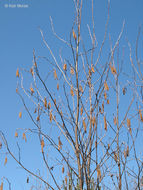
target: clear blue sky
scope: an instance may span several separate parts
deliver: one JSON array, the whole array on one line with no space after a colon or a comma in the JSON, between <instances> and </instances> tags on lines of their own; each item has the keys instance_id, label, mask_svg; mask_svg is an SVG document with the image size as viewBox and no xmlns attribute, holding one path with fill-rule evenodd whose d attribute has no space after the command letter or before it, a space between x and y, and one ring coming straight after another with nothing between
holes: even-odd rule
<instances>
[{"instance_id":1,"label":"clear blue sky","mask_svg":"<svg viewBox=\"0 0 143 190\"><path fill-rule=\"evenodd\" d=\"M72 0L0 0L0 84L1 88L0 99L0 130L2 130L8 140L13 152L17 151L16 141L14 137L15 129L18 128L25 128L32 125L26 114L20 99L15 92L17 80L15 74L17 68L30 68L32 64L33 55L32 53L34 48L37 54L43 56L47 56L47 50L43 44L38 27L42 29L51 47L58 53L57 45L52 34L49 17L52 16L56 32L66 39L69 39L69 33L71 30L75 12ZM125 20L125 25L124 36L127 37L134 49L135 47L135 41L137 36L138 26L143 23L143 0L111 0L110 7L110 18L108 32L109 30L114 44L121 28L124 18ZM4 166L4 157L3 150L0 150L0 179L4 176L8 178L12 184L12 189L17 190L29 190L29 185L26 184L26 175L8 155L8 162L6 166ZM107 17L107 0L95 0L95 30L97 39L100 43L103 38L105 26L105 22ZM91 15L89 1L83 0L84 19L85 27L90 21ZM29 8L5 8L5 4L27 4ZM30 155L29 145L24 145L21 141L22 150L26 150ZM25 112L21 120L18 117L19 111ZM27 159L28 155L22 154L23 158L28 167ZM33 166L38 159L36 157L39 154L35 153L35 158L33 161ZM31 144L36 139L32 139ZM7 189L5 185L5 189Z\"/></svg>"}]
</instances>

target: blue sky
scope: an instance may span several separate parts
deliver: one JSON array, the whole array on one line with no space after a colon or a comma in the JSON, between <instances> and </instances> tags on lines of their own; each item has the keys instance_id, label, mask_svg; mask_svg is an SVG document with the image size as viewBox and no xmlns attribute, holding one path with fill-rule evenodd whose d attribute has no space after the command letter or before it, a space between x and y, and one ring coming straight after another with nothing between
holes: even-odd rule
<instances>
[{"instance_id":1,"label":"blue sky","mask_svg":"<svg viewBox=\"0 0 143 190\"><path fill-rule=\"evenodd\" d=\"M17 82L15 74L17 68L30 68L32 64L33 54L33 48L35 49L37 54L43 56L47 56L48 52L44 45L38 27L42 29L46 39L57 56L60 45L52 34L49 17L51 16L53 20L56 32L67 40L69 39L69 32L71 31L75 12L73 2L72 0L0 0L0 78L0 84L1 88L0 99L0 116L1 120L0 124L0 128L4 133L9 142L10 146L15 153L17 149L14 136L15 130L17 128L25 128L25 126L31 126L32 124L24 111L24 108L19 97L17 96L15 91ZM110 0L110 17L108 31L109 31L114 44L122 27L123 20L125 20L124 39L127 37L131 44L134 51L135 47L135 42L138 30L138 26L143 24L143 0ZM29 189L29 186L25 182L27 176L8 155L8 162L6 166L3 166L4 158L4 151L0 149L0 180L4 175L12 182L12 189L18 190L21 189ZM107 0L95 0L95 31L97 39L100 43L103 38L105 29L105 23L107 16ZM85 33L87 29L86 26L90 21L91 18L90 5L89 1L83 0L83 15L85 26ZM5 4L16 4L19 3L28 4L29 8L5 8ZM25 145L21 142L22 149L27 150L30 155L29 145ZM23 115L21 121L18 117L19 111L22 111ZM31 137L31 144L37 140ZM28 156L23 154L23 158L26 160ZM35 153L35 159L38 155L38 152ZM31 160L34 164L33 160Z\"/></svg>"}]
</instances>

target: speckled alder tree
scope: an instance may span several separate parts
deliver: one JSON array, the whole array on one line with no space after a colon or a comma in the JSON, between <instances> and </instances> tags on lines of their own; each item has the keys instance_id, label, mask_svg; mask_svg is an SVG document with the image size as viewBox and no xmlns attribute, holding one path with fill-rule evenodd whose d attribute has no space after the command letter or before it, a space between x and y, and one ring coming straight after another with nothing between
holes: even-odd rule
<instances>
[{"instance_id":1,"label":"speckled alder tree","mask_svg":"<svg viewBox=\"0 0 143 190\"><path fill-rule=\"evenodd\" d=\"M114 46L110 36L108 41L108 34L109 10L109 1L108 8L107 21L105 27L105 33L101 45L97 42L94 20L94 2L92 1L92 7L91 14L92 25L87 27L88 31L87 35L88 43L82 36L82 13L82 0L73 1L75 6L75 19L70 34L69 42L58 36L54 29L53 21L51 20L52 31L55 36L67 49L66 55L61 51L58 58L55 56L54 49L47 42L41 29L40 30L43 42L50 54L49 58L37 56L35 51L33 51L33 64L30 70L21 69L17 69L16 74L18 81L16 92L20 97L27 112L33 123L32 128L23 129L23 139L26 141L29 133L38 137L41 150L40 154L49 177L42 177L32 170L29 170L24 163L24 161L13 154L2 132L1 133L2 142L6 145L6 150L24 170L41 182L40 188L33 186L31 188L40 189L61 189L70 190L75 189L80 190L85 189L89 190L112 189L142 189L142 158L140 146L142 135L142 124L143 120L142 111L142 104L143 100L142 89L143 82L142 63L138 56L138 51L141 28L137 36L136 47L136 58L133 63L131 44L126 40L127 49L129 59L127 64L124 62L125 56L120 50L120 43L124 30L124 21ZM17 138L22 129L17 129L14 137ZM109 44L108 49L104 49L107 40ZM22 118L22 112L20 112L18 117ZM128 67L130 72L126 72ZM19 149L19 155L22 150ZM27 84L24 84L25 79Z\"/></svg>"}]
</instances>

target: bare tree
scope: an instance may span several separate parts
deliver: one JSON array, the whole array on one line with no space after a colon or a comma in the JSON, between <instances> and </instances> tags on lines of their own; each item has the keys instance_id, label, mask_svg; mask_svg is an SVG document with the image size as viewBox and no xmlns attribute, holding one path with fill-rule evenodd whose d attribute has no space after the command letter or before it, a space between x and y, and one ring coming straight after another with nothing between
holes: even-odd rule
<instances>
[{"instance_id":1,"label":"bare tree","mask_svg":"<svg viewBox=\"0 0 143 190\"><path fill-rule=\"evenodd\" d=\"M76 14L74 22L71 29L69 41L64 40L55 32L52 18L50 18L52 30L55 36L67 49L68 54L64 55L61 50L57 58L54 52L46 40L42 30L40 29L41 36L44 44L50 53L50 57L46 57L38 56L35 50L33 50L33 64L30 70L22 69L17 69L16 74L18 81L16 91L23 103L24 107L32 121L34 127L23 129L17 129L15 136L17 139L19 133L23 130L23 138L26 142L29 133L38 137L43 161L48 174L49 178L43 177L39 174L33 172L26 167L21 160L21 150L18 143L19 153L18 158L13 154L3 133L1 131L1 138L6 147L7 151L24 170L41 182L42 186L37 189L78 189L96 190L105 189L142 189L142 155L138 149L140 145L142 136L142 129L143 115L142 117L143 87L142 62L138 57L138 47L141 28L139 30L136 45L136 63L133 63L131 45L128 40L126 42L129 52L130 63L127 66L124 62L124 51L120 45L120 41L123 35L125 22L124 21L114 45L112 45L112 40L109 34L109 43L108 56L104 55L105 51L104 46L108 37L109 8L110 4L108 1L108 11L103 40L99 45L96 37L94 19L94 2L92 1L92 26L87 26L89 34L87 34L90 39L90 48L87 48L87 44L82 35L82 0L74 1ZM23 83L28 77L28 85ZM22 112L20 112L18 117L22 118ZM53 158L49 162L49 155ZM59 169L61 172L61 177L59 177ZM129 72L126 71L128 66Z\"/></svg>"}]
</instances>

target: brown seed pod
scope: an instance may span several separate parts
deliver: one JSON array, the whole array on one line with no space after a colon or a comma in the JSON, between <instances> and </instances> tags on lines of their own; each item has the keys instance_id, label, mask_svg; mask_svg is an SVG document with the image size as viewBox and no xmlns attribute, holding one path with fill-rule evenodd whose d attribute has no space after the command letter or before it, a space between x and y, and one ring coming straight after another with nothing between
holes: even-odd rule
<instances>
[{"instance_id":1,"label":"brown seed pod","mask_svg":"<svg viewBox=\"0 0 143 190\"><path fill-rule=\"evenodd\" d=\"M31 67L30 72L32 75L33 77L34 73L34 72L32 68Z\"/></svg>"},{"instance_id":2,"label":"brown seed pod","mask_svg":"<svg viewBox=\"0 0 143 190\"><path fill-rule=\"evenodd\" d=\"M83 107L81 107L80 111L80 115L84 114L83 113Z\"/></svg>"},{"instance_id":3,"label":"brown seed pod","mask_svg":"<svg viewBox=\"0 0 143 190\"><path fill-rule=\"evenodd\" d=\"M56 99L54 99L54 103L56 104Z\"/></svg>"},{"instance_id":4,"label":"brown seed pod","mask_svg":"<svg viewBox=\"0 0 143 190\"><path fill-rule=\"evenodd\" d=\"M129 155L129 146L127 146L126 152L127 158Z\"/></svg>"},{"instance_id":5,"label":"brown seed pod","mask_svg":"<svg viewBox=\"0 0 143 190\"><path fill-rule=\"evenodd\" d=\"M94 127L96 123L96 119L94 115L93 117L92 119L92 123L93 127Z\"/></svg>"},{"instance_id":6,"label":"brown seed pod","mask_svg":"<svg viewBox=\"0 0 143 190\"><path fill-rule=\"evenodd\" d=\"M29 183L29 178L28 176L26 182Z\"/></svg>"},{"instance_id":7,"label":"brown seed pod","mask_svg":"<svg viewBox=\"0 0 143 190\"><path fill-rule=\"evenodd\" d=\"M110 104L110 102L108 98L107 100L107 104Z\"/></svg>"},{"instance_id":8,"label":"brown seed pod","mask_svg":"<svg viewBox=\"0 0 143 190\"><path fill-rule=\"evenodd\" d=\"M2 142L0 140L0 150L2 147Z\"/></svg>"},{"instance_id":9,"label":"brown seed pod","mask_svg":"<svg viewBox=\"0 0 143 190\"><path fill-rule=\"evenodd\" d=\"M131 123L130 119L127 118L127 126L130 127L131 127Z\"/></svg>"},{"instance_id":10,"label":"brown seed pod","mask_svg":"<svg viewBox=\"0 0 143 190\"><path fill-rule=\"evenodd\" d=\"M94 66L92 64L91 69L91 70L94 74L95 73Z\"/></svg>"},{"instance_id":11,"label":"brown seed pod","mask_svg":"<svg viewBox=\"0 0 143 190\"><path fill-rule=\"evenodd\" d=\"M40 120L39 114L36 119L37 121L41 121Z\"/></svg>"},{"instance_id":12,"label":"brown seed pod","mask_svg":"<svg viewBox=\"0 0 143 190\"><path fill-rule=\"evenodd\" d=\"M107 91L109 91L109 88L107 82L105 80L104 85L104 89Z\"/></svg>"},{"instance_id":13,"label":"brown seed pod","mask_svg":"<svg viewBox=\"0 0 143 190\"><path fill-rule=\"evenodd\" d=\"M79 85L79 91L83 93L83 89L81 85Z\"/></svg>"},{"instance_id":14,"label":"brown seed pod","mask_svg":"<svg viewBox=\"0 0 143 190\"><path fill-rule=\"evenodd\" d=\"M60 137L58 137L58 150L62 149L62 145L63 145L60 139Z\"/></svg>"},{"instance_id":15,"label":"brown seed pod","mask_svg":"<svg viewBox=\"0 0 143 190\"><path fill-rule=\"evenodd\" d=\"M65 177L65 183L67 186L67 177Z\"/></svg>"},{"instance_id":16,"label":"brown seed pod","mask_svg":"<svg viewBox=\"0 0 143 190\"><path fill-rule=\"evenodd\" d=\"M89 68L89 76L93 75L92 74L91 70Z\"/></svg>"},{"instance_id":17,"label":"brown seed pod","mask_svg":"<svg viewBox=\"0 0 143 190\"><path fill-rule=\"evenodd\" d=\"M104 100L102 103L102 113L104 113Z\"/></svg>"},{"instance_id":18,"label":"brown seed pod","mask_svg":"<svg viewBox=\"0 0 143 190\"><path fill-rule=\"evenodd\" d=\"M45 145L43 138L41 141L41 148L43 154L43 149Z\"/></svg>"},{"instance_id":19,"label":"brown seed pod","mask_svg":"<svg viewBox=\"0 0 143 190\"><path fill-rule=\"evenodd\" d=\"M23 117L22 116L22 112L19 112L19 118Z\"/></svg>"},{"instance_id":20,"label":"brown seed pod","mask_svg":"<svg viewBox=\"0 0 143 190\"><path fill-rule=\"evenodd\" d=\"M107 130L107 126L106 117L104 115L104 128L106 132Z\"/></svg>"},{"instance_id":21,"label":"brown seed pod","mask_svg":"<svg viewBox=\"0 0 143 190\"><path fill-rule=\"evenodd\" d=\"M54 71L54 79L58 79L57 74L55 68Z\"/></svg>"},{"instance_id":22,"label":"brown seed pod","mask_svg":"<svg viewBox=\"0 0 143 190\"><path fill-rule=\"evenodd\" d=\"M95 146L97 149L97 141L95 141Z\"/></svg>"},{"instance_id":23,"label":"brown seed pod","mask_svg":"<svg viewBox=\"0 0 143 190\"><path fill-rule=\"evenodd\" d=\"M143 122L143 118L140 108L139 110L139 115L142 122Z\"/></svg>"},{"instance_id":24,"label":"brown seed pod","mask_svg":"<svg viewBox=\"0 0 143 190\"><path fill-rule=\"evenodd\" d=\"M44 98L44 106L46 110L47 108L47 100L48 99Z\"/></svg>"},{"instance_id":25,"label":"brown seed pod","mask_svg":"<svg viewBox=\"0 0 143 190\"><path fill-rule=\"evenodd\" d=\"M18 134L16 130L15 135L15 137L18 137Z\"/></svg>"},{"instance_id":26,"label":"brown seed pod","mask_svg":"<svg viewBox=\"0 0 143 190\"><path fill-rule=\"evenodd\" d=\"M104 93L104 97L105 101L107 99L107 95L105 91Z\"/></svg>"},{"instance_id":27,"label":"brown seed pod","mask_svg":"<svg viewBox=\"0 0 143 190\"><path fill-rule=\"evenodd\" d=\"M62 117L63 115L62 109L60 113L61 115Z\"/></svg>"},{"instance_id":28,"label":"brown seed pod","mask_svg":"<svg viewBox=\"0 0 143 190\"><path fill-rule=\"evenodd\" d=\"M7 157L5 157L4 165L8 164L7 163Z\"/></svg>"},{"instance_id":29,"label":"brown seed pod","mask_svg":"<svg viewBox=\"0 0 143 190\"><path fill-rule=\"evenodd\" d=\"M70 72L73 76L74 74L74 70L72 66L70 69Z\"/></svg>"},{"instance_id":30,"label":"brown seed pod","mask_svg":"<svg viewBox=\"0 0 143 190\"><path fill-rule=\"evenodd\" d=\"M37 64L35 60L34 66L37 68Z\"/></svg>"},{"instance_id":31,"label":"brown seed pod","mask_svg":"<svg viewBox=\"0 0 143 190\"><path fill-rule=\"evenodd\" d=\"M116 152L114 152L114 159L116 163L118 161Z\"/></svg>"},{"instance_id":32,"label":"brown seed pod","mask_svg":"<svg viewBox=\"0 0 143 190\"><path fill-rule=\"evenodd\" d=\"M113 75L117 74L115 66L114 67L110 61L110 69Z\"/></svg>"},{"instance_id":33,"label":"brown seed pod","mask_svg":"<svg viewBox=\"0 0 143 190\"><path fill-rule=\"evenodd\" d=\"M100 182L101 180L101 172L100 167L101 166L97 165L97 177L99 180Z\"/></svg>"},{"instance_id":34,"label":"brown seed pod","mask_svg":"<svg viewBox=\"0 0 143 190\"><path fill-rule=\"evenodd\" d=\"M26 134L24 132L22 137L25 141L26 143L27 141Z\"/></svg>"},{"instance_id":35,"label":"brown seed pod","mask_svg":"<svg viewBox=\"0 0 143 190\"><path fill-rule=\"evenodd\" d=\"M66 71L67 71L67 64L64 64L63 66L63 70Z\"/></svg>"},{"instance_id":36,"label":"brown seed pod","mask_svg":"<svg viewBox=\"0 0 143 190\"><path fill-rule=\"evenodd\" d=\"M52 117L53 119L52 112L50 112L50 117L49 115L50 119L50 122L52 122Z\"/></svg>"},{"instance_id":37,"label":"brown seed pod","mask_svg":"<svg viewBox=\"0 0 143 190\"><path fill-rule=\"evenodd\" d=\"M32 86L32 84L30 88L31 94L32 96L34 92L34 90Z\"/></svg>"},{"instance_id":38,"label":"brown seed pod","mask_svg":"<svg viewBox=\"0 0 143 190\"><path fill-rule=\"evenodd\" d=\"M51 103L49 101L48 105L48 109L52 108L51 107Z\"/></svg>"},{"instance_id":39,"label":"brown seed pod","mask_svg":"<svg viewBox=\"0 0 143 190\"><path fill-rule=\"evenodd\" d=\"M127 155L126 154L126 150L124 150L124 156L126 160Z\"/></svg>"},{"instance_id":40,"label":"brown seed pod","mask_svg":"<svg viewBox=\"0 0 143 190\"><path fill-rule=\"evenodd\" d=\"M71 86L70 92L71 96L74 96L73 88Z\"/></svg>"},{"instance_id":41,"label":"brown seed pod","mask_svg":"<svg viewBox=\"0 0 143 190\"><path fill-rule=\"evenodd\" d=\"M16 72L16 77L19 77L19 69L17 69Z\"/></svg>"},{"instance_id":42,"label":"brown seed pod","mask_svg":"<svg viewBox=\"0 0 143 190\"><path fill-rule=\"evenodd\" d=\"M87 131L86 123L85 122L85 118L83 121L84 132L86 133Z\"/></svg>"},{"instance_id":43,"label":"brown seed pod","mask_svg":"<svg viewBox=\"0 0 143 190\"><path fill-rule=\"evenodd\" d=\"M3 190L3 182L1 182L0 189L1 190Z\"/></svg>"},{"instance_id":44,"label":"brown seed pod","mask_svg":"<svg viewBox=\"0 0 143 190\"><path fill-rule=\"evenodd\" d=\"M65 170L63 165L62 169L62 173L64 173Z\"/></svg>"},{"instance_id":45,"label":"brown seed pod","mask_svg":"<svg viewBox=\"0 0 143 190\"><path fill-rule=\"evenodd\" d=\"M113 120L114 121L114 125L118 124L117 123L117 120L115 116Z\"/></svg>"},{"instance_id":46,"label":"brown seed pod","mask_svg":"<svg viewBox=\"0 0 143 190\"><path fill-rule=\"evenodd\" d=\"M77 39L77 37L73 28L72 35L73 33L73 37L76 41Z\"/></svg>"},{"instance_id":47,"label":"brown seed pod","mask_svg":"<svg viewBox=\"0 0 143 190\"><path fill-rule=\"evenodd\" d=\"M125 87L122 89L123 95L125 95L127 90Z\"/></svg>"},{"instance_id":48,"label":"brown seed pod","mask_svg":"<svg viewBox=\"0 0 143 190\"><path fill-rule=\"evenodd\" d=\"M57 90L59 90L59 83L57 83Z\"/></svg>"}]
</instances>

